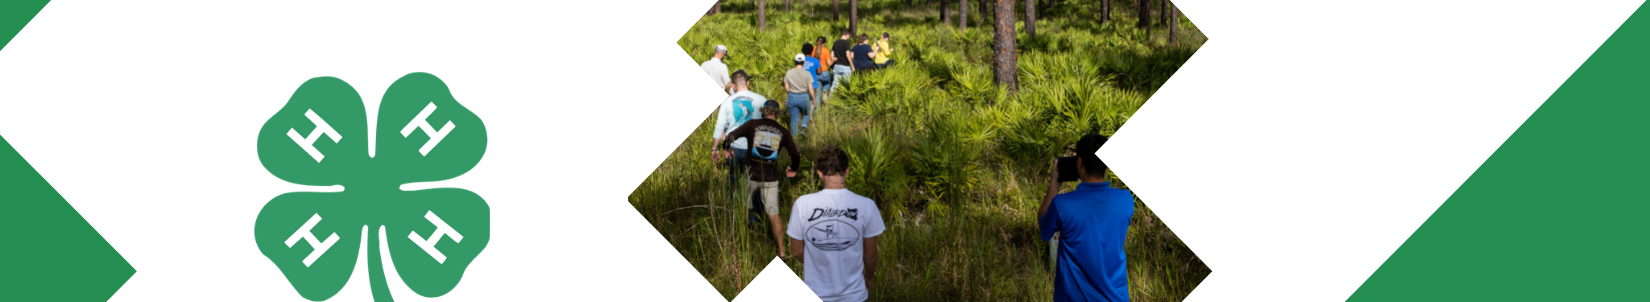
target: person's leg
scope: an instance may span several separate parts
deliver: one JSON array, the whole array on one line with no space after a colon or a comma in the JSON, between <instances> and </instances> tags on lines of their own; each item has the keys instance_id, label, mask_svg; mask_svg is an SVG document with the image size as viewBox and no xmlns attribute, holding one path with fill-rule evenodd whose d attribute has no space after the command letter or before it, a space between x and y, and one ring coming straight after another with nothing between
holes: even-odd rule
<instances>
[{"instance_id":1,"label":"person's leg","mask_svg":"<svg viewBox=\"0 0 1650 302\"><path fill-rule=\"evenodd\" d=\"M787 109L789 114L791 135L796 136L807 124L807 117L809 114L809 96L805 93L789 93L787 101Z\"/></svg>"},{"instance_id":2,"label":"person's leg","mask_svg":"<svg viewBox=\"0 0 1650 302\"><path fill-rule=\"evenodd\" d=\"M779 216L778 197L778 181L762 183L763 200L767 201L764 205L776 243L776 255L783 257L790 257L786 250L785 237L783 233L783 224Z\"/></svg>"},{"instance_id":3,"label":"person's leg","mask_svg":"<svg viewBox=\"0 0 1650 302\"><path fill-rule=\"evenodd\" d=\"M833 80L831 92L833 92L844 84L852 74L853 70L851 67L842 65L836 65L832 67Z\"/></svg>"},{"instance_id":4,"label":"person's leg","mask_svg":"<svg viewBox=\"0 0 1650 302\"><path fill-rule=\"evenodd\" d=\"M799 132L798 126L800 123L801 118L800 109L796 104L794 100L788 102L787 109L789 114L790 124L791 125L790 129L792 136L797 136Z\"/></svg>"},{"instance_id":5,"label":"person's leg","mask_svg":"<svg viewBox=\"0 0 1650 302\"><path fill-rule=\"evenodd\" d=\"M800 124L800 133L807 134L807 129L810 125L810 121L815 109L809 100L806 94L801 94L798 103L801 115ZM793 133L795 129L793 125Z\"/></svg>"},{"instance_id":6,"label":"person's leg","mask_svg":"<svg viewBox=\"0 0 1650 302\"><path fill-rule=\"evenodd\" d=\"M752 198L744 204L751 210L750 219L752 223L760 222L760 216L758 216L759 211L765 211L766 204L758 193L764 193L759 189L764 189L762 182L747 180L745 195Z\"/></svg>"},{"instance_id":7,"label":"person's leg","mask_svg":"<svg viewBox=\"0 0 1650 302\"><path fill-rule=\"evenodd\" d=\"M728 160L730 180L729 178L730 188L737 192L731 198L732 202L742 204L746 207L748 212L755 212L748 199L751 193L747 183L748 178L745 174L745 168L743 164L743 160L748 153L748 149L734 148L729 147L729 151L733 154ZM753 214L750 218L755 218ZM737 193L742 192L742 194Z\"/></svg>"}]
</instances>

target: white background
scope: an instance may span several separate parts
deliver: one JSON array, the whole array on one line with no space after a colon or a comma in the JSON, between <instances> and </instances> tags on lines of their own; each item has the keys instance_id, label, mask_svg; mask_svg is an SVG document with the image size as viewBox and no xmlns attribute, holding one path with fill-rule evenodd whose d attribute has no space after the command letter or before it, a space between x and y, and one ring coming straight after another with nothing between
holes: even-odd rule
<instances>
[{"instance_id":1,"label":"white background","mask_svg":"<svg viewBox=\"0 0 1650 302\"><path fill-rule=\"evenodd\" d=\"M118 2L54 1L0 53L0 132L138 270L114 301L303 301L251 240L253 220L264 203L285 191L316 190L279 181L260 166L255 150L258 129L306 78L333 75L351 83L367 101L370 114L387 85L407 72L431 72L446 81L457 99L487 122L490 137L487 155L471 173L439 184L478 192L492 207L493 239L454 291L436 301L559 300L653 300L722 301L721 297L626 201L626 197L720 101L720 94L675 42L708 7L704 1L569 1L480 4L282 2L278 5L215 1L168 4ZM1216 271L1191 295L1194 302L1247 299L1344 300L1640 3L1632 0L1590 3L1389 1L1348 3L1201 1L1175 2L1211 39L1100 153L1147 203ZM739 301L799 300L812 294L784 270L760 275ZM371 299L360 270L333 302ZM403 288L395 298L420 299Z\"/></svg>"}]
</instances>

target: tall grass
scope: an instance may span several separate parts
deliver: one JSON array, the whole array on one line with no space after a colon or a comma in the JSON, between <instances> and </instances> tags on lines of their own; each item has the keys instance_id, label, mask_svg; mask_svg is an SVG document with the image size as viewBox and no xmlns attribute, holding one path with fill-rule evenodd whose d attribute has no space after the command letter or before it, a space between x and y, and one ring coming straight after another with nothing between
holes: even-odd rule
<instances>
[{"instance_id":1,"label":"tall grass","mask_svg":"<svg viewBox=\"0 0 1650 302\"><path fill-rule=\"evenodd\" d=\"M1181 43L1169 44L1163 29L1137 30L1131 10L1114 12L1115 21L1100 26L1085 7L1060 1L1041 8L1037 38L1019 35L1020 92L1012 93L995 86L990 72L990 27L961 30L939 24L937 7L905 7L903 0L861 1L861 32L890 32L894 38L896 67L884 70L856 73L815 115L809 135L798 139L804 173L781 183L781 214L788 214L794 198L820 190L810 159L825 145L840 145L853 156L848 189L876 200L889 228L880 238L882 266L873 289L872 299L890 301L1051 300L1053 275L1046 242L1039 239L1035 212L1047 183L1049 159L1062 155L1083 133L1113 134L1205 40L1192 23L1181 18ZM709 161L711 114L631 196L629 201L721 292L730 299L774 257L772 239L765 225L745 225L744 210L724 173ZM783 4L770 0L768 31L756 30L754 8L742 1L729 1L721 14L703 18L677 42L697 61L707 60L714 45L724 44L732 50L727 65L751 73L755 91L783 103L782 76L801 44L823 35L832 41L848 22L831 22L829 1L799 2L797 11L783 12ZM1179 301L1210 271L1139 199L1126 246L1132 300L1139 301ZM800 263L790 263L800 277Z\"/></svg>"}]
</instances>

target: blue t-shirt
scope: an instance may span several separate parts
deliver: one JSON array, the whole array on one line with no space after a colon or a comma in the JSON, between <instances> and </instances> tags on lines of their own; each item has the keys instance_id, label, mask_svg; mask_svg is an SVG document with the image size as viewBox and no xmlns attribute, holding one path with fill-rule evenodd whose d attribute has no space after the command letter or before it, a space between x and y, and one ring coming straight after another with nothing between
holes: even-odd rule
<instances>
[{"instance_id":1,"label":"blue t-shirt","mask_svg":"<svg viewBox=\"0 0 1650 302\"><path fill-rule=\"evenodd\" d=\"M1119 302L1128 301L1128 282L1126 268L1125 240L1134 210L1134 198L1130 191L1111 187L1109 182L1097 183L1080 183L1075 191L1056 196L1050 204L1045 215L1038 220L1043 240L1049 240L1057 230L1060 234L1054 286L1054 301L1104 301Z\"/></svg>"},{"instance_id":2,"label":"blue t-shirt","mask_svg":"<svg viewBox=\"0 0 1650 302\"><path fill-rule=\"evenodd\" d=\"M819 81L819 76L816 72L821 63L817 58L809 56L810 57L806 57L804 65L804 70L807 70L812 77L813 75L813 85L816 91L821 90L821 85Z\"/></svg>"},{"instance_id":3,"label":"blue t-shirt","mask_svg":"<svg viewBox=\"0 0 1650 302\"><path fill-rule=\"evenodd\" d=\"M854 57L853 66L856 69L862 69L869 68L874 64L871 55L873 51L870 45L866 44L859 44L854 46L850 50Z\"/></svg>"}]
</instances>

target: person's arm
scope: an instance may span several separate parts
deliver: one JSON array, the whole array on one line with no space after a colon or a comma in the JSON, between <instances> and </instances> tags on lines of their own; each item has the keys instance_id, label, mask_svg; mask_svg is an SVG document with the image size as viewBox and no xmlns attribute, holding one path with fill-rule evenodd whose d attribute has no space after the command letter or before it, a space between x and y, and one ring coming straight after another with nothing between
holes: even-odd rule
<instances>
[{"instance_id":1,"label":"person's arm","mask_svg":"<svg viewBox=\"0 0 1650 302\"><path fill-rule=\"evenodd\" d=\"M811 110L818 111L817 96L816 91L812 85L807 87L808 89L809 98L811 106L810 105Z\"/></svg>"},{"instance_id":2,"label":"person's arm","mask_svg":"<svg viewBox=\"0 0 1650 302\"><path fill-rule=\"evenodd\" d=\"M863 251L864 271L863 276L867 292L870 292L873 286L875 273L879 263L878 252L877 237L863 238Z\"/></svg>"},{"instance_id":3,"label":"person's arm","mask_svg":"<svg viewBox=\"0 0 1650 302\"><path fill-rule=\"evenodd\" d=\"M794 142L794 138L787 132L782 134L781 140L782 146L787 152L790 157L790 164L786 171L786 177L795 177L796 172L799 168L799 164L801 160L800 155Z\"/></svg>"},{"instance_id":4,"label":"person's arm","mask_svg":"<svg viewBox=\"0 0 1650 302\"><path fill-rule=\"evenodd\" d=\"M1047 214L1048 209L1054 197L1058 195L1061 188L1061 184L1059 180L1059 174L1058 161L1056 158L1051 165L1050 172L1049 185L1044 197L1038 209L1038 217L1040 218Z\"/></svg>"},{"instance_id":5,"label":"person's arm","mask_svg":"<svg viewBox=\"0 0 1650 302\"><path fill-rule=\"evenodd\" d=\"M716 107L716 127L711 127L711 153L713 153L721 147L723 134L728 134L728 120L733 120L733 112L729 111L729 110L725 103L723 107Z\"/></svg>"},{"instance_id":6,"label":"person's arm","mask_svg":"<svg viewBox=\"0 0 1650 302\"><path fill-rule=\"evenodd\" d=\"M804 241L797 239L790 239L790 247L789 251L792 251L792 255L794 256L798 263L805 263Z\"/></svg>"},{"instance_id":7,"label":"person's arm","mask_svg":"<svg viewBox=\"0 0 1650 302\"><path fill-rule=\"evenodd\" d=\"M782 82L783 86L787 93L791 90L791 87L789 82L785 80L782 80Z\"/></svg>"},{"instance_id":8,"label":"person's arm","mask_svg":"<svg viewBox=\"0 0 1650 302\"><path fill-rule=\"evenodd\" d=\"M753 123L748 122L732 130L725 135L719 142L718 146L723 149L729 148L733 141L738 140L736 139L750 136L753 130L751 126Z\"/></svg>"}]
</instances>

